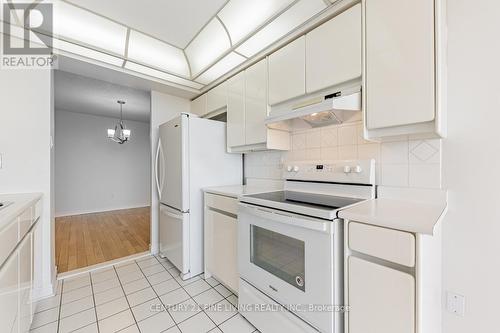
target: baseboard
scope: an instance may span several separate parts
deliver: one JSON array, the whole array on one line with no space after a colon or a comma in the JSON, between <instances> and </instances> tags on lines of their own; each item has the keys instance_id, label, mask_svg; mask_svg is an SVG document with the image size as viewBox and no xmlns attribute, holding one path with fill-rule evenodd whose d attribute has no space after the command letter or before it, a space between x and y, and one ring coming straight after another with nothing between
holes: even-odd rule
<instances>
[{"instance_id":1,"label":"baseboard","mask_svg":"<svg viewBox=\"0 0 500 333\"><path fill-rule=\"evenodd\" d=\"M143 205L137 205L126 207L121 207L111 208L103 210L84 210L69 212L57 213L56 211L55 216L56 218L61 217L80 215L98 213L102 213L116 211L131 209L143 208L150 207L150 204L145 204Z\"/></svg>"},{"instance_id":2,"label":"baseboard","mask_svg":"<svg viewBox=\"0 0 500 333\"><path fill-rule=\"evenodd\" d=\"M143 252L124 257L108 261L85 267L70 271L58 274L57 276L57 280L73 277L84 274L101 269L113 266L114 265L121 264L126 262L135 260L152 254L150 251Z\"/></svg>"}]
</instances>

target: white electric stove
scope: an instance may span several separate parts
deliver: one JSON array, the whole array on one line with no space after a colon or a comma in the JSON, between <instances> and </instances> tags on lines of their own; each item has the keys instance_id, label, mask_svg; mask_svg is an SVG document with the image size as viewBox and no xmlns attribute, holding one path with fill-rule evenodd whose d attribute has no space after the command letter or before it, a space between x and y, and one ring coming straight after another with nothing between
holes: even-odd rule
<instances>
[{"instance_id":1,"label":"white electric stove","mask_svg":"<svg viewBox=\"0 0 500 333\"><path fill-rule=\"evenodd\" d=\"M238 212L238 253L240 277L239 298L240 312L263 333L285 332L290 333L316 332L343 333L343 220L338 218L338 211L376 196L374 160L353 160L327 163L298 163L287 165L282 175L285 180L284 190L245 196L241 197Z\"/></svg>"}]
</instances>

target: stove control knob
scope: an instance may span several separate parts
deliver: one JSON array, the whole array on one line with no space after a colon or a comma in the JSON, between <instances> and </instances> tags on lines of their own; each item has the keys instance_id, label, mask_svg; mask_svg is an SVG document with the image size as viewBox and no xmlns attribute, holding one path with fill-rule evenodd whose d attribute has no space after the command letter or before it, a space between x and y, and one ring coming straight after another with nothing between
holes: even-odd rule
<instances>
[{"instance_id":1,"label":"stove control knob","mask_svg":"<svg viewBox=\"0 0 500 333\"><path fill-rule=\"evenodd\" d=\"M293 169L294 172L298 172L299 171L299 167L298 166L294 166Z\"/></svg>"},{"instance_id":2,"label":"stove control knob","mask_svg":"<svg viewBox=\"0 0 500 333\"><path fill-rule=\"evenodd\" d=\"M294 171L293 170L293 167L290 165L287 166L287 171L290 172Z\"/></svg>"},{"instance_id":3,"label":"stove control knob","mask_svg":"<svg viewBox=\"0 0 500 333\"><path fill-rule=\"evenodd\" d=\"M359 174L360 172L361 174L362 170L361 166L357 165L356 167L355 165L354 172Z\"/></svg>"},{"instance_id":4,"label":"stove control knob","mask_svg":"<svg viewBox=\"0 0 500 333\"><path fill-rule=\"evenodd\" d=\"M347 174L347 173L351 173L351 171L352 171L350 166L344 166L343 171L343 172Z\"/></svg>"}]
</instances>

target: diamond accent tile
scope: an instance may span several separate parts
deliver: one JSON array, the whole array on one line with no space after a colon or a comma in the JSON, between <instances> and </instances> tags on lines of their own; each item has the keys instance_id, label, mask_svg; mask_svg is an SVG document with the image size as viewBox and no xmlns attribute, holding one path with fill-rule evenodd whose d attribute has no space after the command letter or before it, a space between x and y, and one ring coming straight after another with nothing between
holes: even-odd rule
<instances>
[{"instance_id":1,"label":"diamond accent tile","mask_svg":"<svg viewBox=\"0 0 500 333\"><path fill-rule=\"evenodd\" d=\"M421 141L418 145L411 149L410 153L414 156L419 160L423 162L425 162L432 158L439 151L435 147L425 141Z\"/></svg>"}]
</instances>

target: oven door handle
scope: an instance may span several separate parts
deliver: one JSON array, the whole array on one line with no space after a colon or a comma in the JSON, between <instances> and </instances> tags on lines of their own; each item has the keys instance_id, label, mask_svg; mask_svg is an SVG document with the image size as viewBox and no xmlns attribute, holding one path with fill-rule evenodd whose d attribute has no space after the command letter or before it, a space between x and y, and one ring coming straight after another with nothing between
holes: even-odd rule
<instances>
[{"instance_id":1,"label":"oven door handle","mask_svg":"<svg viewBox=\"0 0 500 333\"><path fill-rule=\"evenodd\" d=\"M331 221L317 219L277 210L261 207L259 207L240 202L239 206L242 212L246 212L252 215L277 222L294 226L317 231L322 232L329 233L331 229Z\"/></svg>"}]
</instances>

